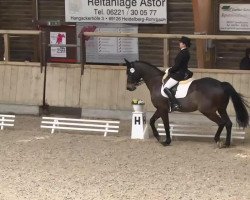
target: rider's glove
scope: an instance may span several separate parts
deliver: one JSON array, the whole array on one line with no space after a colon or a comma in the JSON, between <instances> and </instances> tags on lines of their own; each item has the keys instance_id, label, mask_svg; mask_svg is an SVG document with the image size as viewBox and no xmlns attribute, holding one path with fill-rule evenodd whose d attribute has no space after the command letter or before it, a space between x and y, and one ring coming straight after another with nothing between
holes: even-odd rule
<instances>
[{"instance_id":1,"label":"rider's glove","mask_svg":"<svg viewBox=\"0 0 250 200\"><path fill-rule=\"evenodd\" d=\"M172 68L167 68L165 71L166 74L169 74L170 71L168 71Z\"/></svg>"}]
</instances>

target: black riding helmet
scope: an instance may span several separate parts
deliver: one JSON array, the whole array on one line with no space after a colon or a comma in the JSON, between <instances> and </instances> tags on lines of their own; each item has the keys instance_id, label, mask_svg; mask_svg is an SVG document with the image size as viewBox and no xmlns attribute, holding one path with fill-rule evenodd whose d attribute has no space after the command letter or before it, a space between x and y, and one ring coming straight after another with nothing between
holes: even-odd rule
<instances>
[{"instance_id":1,"label":"black riding helmet","mask_svg":"<svg viewBox=\"0 0 250 200\"><path fill-rule=\"evenodd\" d=\"M192 46L191 45L191 41L190 38L183 36L182 36L179 41L186 45L188 47Z\"/></svg>"}]
</instances>

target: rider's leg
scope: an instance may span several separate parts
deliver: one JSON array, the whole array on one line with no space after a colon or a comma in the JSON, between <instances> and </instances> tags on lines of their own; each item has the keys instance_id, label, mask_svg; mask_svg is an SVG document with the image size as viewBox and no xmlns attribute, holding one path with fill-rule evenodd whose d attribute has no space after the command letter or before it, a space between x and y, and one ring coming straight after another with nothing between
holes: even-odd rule
<instances>
[{"instance_id":1,"label":"rider's leg","mask_svg":"<svg viewBox=\"0 0 250 200\"><path fill-rule=\"evenodd\" d=\"M176 79L171 78L165 83L164 87L164 91L168 96L171 103L171 110L176 111L180 109L180 106L174 95L171 93L170 89L179 82L175 80Z\"/></svg>"}]
</instances>

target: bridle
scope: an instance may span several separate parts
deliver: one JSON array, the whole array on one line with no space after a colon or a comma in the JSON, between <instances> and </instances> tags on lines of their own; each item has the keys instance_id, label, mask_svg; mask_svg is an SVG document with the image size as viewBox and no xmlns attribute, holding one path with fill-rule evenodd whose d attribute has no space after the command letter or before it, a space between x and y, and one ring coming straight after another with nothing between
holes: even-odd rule
<instances>
[{"instance_id":1,"label":"bridle","mask_svg":"<svg viewBox=\"0 0 250 200\"><path fill-rule=\"evenodd\" d=\"M137 83L132 83L137 87L143 84L144 82L144 81L141 77L139 81L138 82L136 77L133 76L136 76L132 74L135 72L135 68L133 63L131 63L131 66L129 70L130 72L129 76L132 81ZM131 70L132 69L134 70Z\"/></svg>"},{"instance_id":2,"label":"bridle","mask_svg":"<svg viewBox=\"0 0 250 200\"><path fill-rule=\"evenodd\" d=\"M141 84L145 83L143 79L142 78L139 80L140 81L135 84L137 86L143 85Z\"/></svg>"}]
</instances>

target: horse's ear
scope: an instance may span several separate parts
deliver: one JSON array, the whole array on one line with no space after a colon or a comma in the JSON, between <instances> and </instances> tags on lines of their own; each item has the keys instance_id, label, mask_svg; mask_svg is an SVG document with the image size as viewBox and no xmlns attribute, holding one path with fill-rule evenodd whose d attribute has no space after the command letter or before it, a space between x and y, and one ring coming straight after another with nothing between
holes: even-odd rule
<instances>
[{"instance_id":1,"label":"horse's ear","mask_svg":"<svg viewBox=\"0 0 250 200\"><path fill-rule=\"evenodd\" d=\"M130 67L130 62L126 59L124 57L125 62L127 67Z\"/></svg>"}]
</instances>

